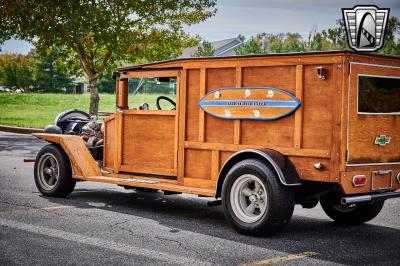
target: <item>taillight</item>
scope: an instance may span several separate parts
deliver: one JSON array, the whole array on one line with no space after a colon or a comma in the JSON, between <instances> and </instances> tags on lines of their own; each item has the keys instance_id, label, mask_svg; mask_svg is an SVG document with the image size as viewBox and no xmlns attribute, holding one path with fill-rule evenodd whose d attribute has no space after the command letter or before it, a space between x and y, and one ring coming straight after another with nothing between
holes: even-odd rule
<instances>
[{"instance_id":1,"label":"taillight","mask_svg":"<svg viewBox=\"0 0 400 266\"><path fill-rule=\"evenodd\" d=\"M361 186L365 186L367 181L367 180L365 175L356 175L354 176L353 177L353 178L352 182L353 186L357 187Z\"/></svg>"},{"instance_id":2,"label":"taillight","mask_svg":"<svg viewBox=\"0 0 400 266\"><path fill-rule=\"evenodd\" d=\"M398 183L400 184L400 172L398 173L396 178Z\"/></svg>"}]
</instances>

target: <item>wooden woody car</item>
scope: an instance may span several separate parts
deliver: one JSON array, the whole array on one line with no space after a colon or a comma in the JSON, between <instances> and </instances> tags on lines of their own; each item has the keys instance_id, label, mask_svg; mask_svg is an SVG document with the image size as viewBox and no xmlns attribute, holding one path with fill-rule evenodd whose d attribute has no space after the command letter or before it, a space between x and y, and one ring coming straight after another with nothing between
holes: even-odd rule
<instances>
[{"instance_id":1,"label":"wooden woody car","mask_svg":"<svg viewBox=\"0 0 400 266\"><path fill-rule=\"evenodd\" d=\"M330 52L179 59L121 68L113 74L116 80L116 112L104 119L104 148L101 165L96 162L80 136L57 134L33 134L51 143L40 151L36 159L34 174L38 189L46 196L66 196L71 193L77 180L112 183L127 187L160 190L170 193L186 193L217 198L212 204L222 203L227 220L241 233L255 235L271 234L284 226L291 218L295 203L307 208L315 207L319 201L327 215L337 222L356 224L371 220L380 212L386 199L400 196L400 154L400 58L391 56L361 54L345 51ZM158 110L151 110L156 104L155 97L141 106L129 104L139 95L128 95L131 82L137 84L144 79L172 83L170 92L161 93L157 100ZM174 104L165 110L160 103L166 99Z\"/></svg>"}]
</instances>

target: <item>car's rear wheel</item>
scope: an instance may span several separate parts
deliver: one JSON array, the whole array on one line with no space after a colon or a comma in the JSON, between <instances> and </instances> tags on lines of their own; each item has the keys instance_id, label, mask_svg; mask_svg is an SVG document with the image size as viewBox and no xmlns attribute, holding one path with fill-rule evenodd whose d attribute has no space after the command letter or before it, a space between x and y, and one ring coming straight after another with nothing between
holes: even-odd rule
<instances>
[{"instance_id":1,"label":"car's rear wheel","mask_svg":"<svg viewBox=\"0 0 400 266\"><path fill-rule=\"evenodd\" d=\"M67 156L59 146L51 144L42 148L37 155L34 167L34 175L35 183L39 191L45 196L62 197L68 196L74 189L76 182L72 177L72 174L70 162Z\"/></svg>"},{"instance_id":2,"label":"car's rear wheel","mask_svg":"<svg viewBox=\"0 0 400 266\"><path fill-rule=\"evenodd\" d=\"M384 201L373 201L365 203L360 203L348 205L342 205L340 201L342 196L340 193L332 191L320 197L320 201L322 208L327 215L332 219L337 222L343 224L361 224L369 221L375 218L383 208Z\"/></svg>"},{"instance_id":3,"label":"car's rear wheel","mask_svg":"<svg viewBox=\"0 0 400 266\"><path fill-rule=\"evenodd\" d=\"M259 236L269 235L278 231L286 224L288 223L292 215L295 203L294 198L294 192L289 188L282 185L278 179L274 170L271 169L264 161L256 159L248 159L238 163L231 168L227 175L222 188L222 203L227 220L233 225L236 230L243 234Z\"/></svg>"}]
</instances>

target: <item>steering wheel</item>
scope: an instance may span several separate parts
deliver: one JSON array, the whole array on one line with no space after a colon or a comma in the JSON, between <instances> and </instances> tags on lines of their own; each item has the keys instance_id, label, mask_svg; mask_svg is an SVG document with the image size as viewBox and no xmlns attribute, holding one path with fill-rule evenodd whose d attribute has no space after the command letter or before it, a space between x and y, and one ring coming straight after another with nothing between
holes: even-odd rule
<instances>
[{"instance_id":1,"label":"steering wheel","mask_svg":"<svg viewBox=\"0 0 400 266\"><path fill-rule=\"evenodd\" d=\"M174 106L174 108L170 110L175 110L176 108L176 103L171 99L165 96L159 96L156 101L156 105L158 110L162 110L161 106L160 105L160 100L164 100L169 102L170 103Z\"/></svg>"}]
</instances>

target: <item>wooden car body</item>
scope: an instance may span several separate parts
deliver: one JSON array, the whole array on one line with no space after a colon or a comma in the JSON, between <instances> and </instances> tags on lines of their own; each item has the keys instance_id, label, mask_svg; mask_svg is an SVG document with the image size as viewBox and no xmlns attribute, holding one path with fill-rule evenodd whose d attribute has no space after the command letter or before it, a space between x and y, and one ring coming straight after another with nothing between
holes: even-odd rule
<instances>
[{"instance_id":1,"label":"wooden car body","mask_svg":"<svg viewBox=\"0 0 400 266\"><path fill-rule=\"evenodd\" d=\"M296 186L300 194L306 195L317 192L320 187L340 188L344 195L363 194L400 189L400 114L365 114L358 111L358 80L360 76L400 77L400 58L378 55L368 55L340 51L333 52L211 58L179 59L137 66L120 68L114 75L116 79L116 112L105 120L103 169L99 168L78 136L36 134L41 138L61 145L70 158L74 178L82 180L113 183L126 186L141 187L219 197L225 175L234 162L244 158L263 158L281 172L282 178L281 182L289 186ZM128 104L128 88L128 78L155 78L172 77L177 78L176 110L139 110ZM354 185L354 176L366 177L366 184L359 186ZM390 142L383 145L375 144L376 139L386 141L390 137ZM251 105L247 109L242 105Z\"/></svg>"}]
</instances>

